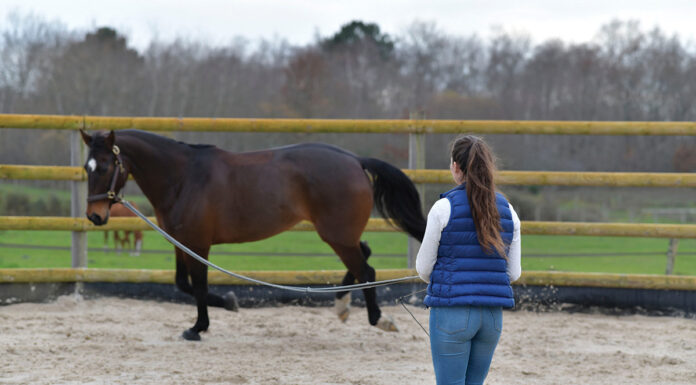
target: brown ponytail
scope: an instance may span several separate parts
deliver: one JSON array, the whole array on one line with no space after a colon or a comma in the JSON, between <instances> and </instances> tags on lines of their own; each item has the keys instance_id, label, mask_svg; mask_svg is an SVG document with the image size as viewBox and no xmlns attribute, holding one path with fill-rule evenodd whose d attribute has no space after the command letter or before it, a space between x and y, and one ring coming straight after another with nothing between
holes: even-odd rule
<instances>
[{"instance_id":1,"label":"brown ponytail","mask_svg":"<svg viewBox=\"0 0 696 385\"><path fill-rule=\"evenodd\" d=\"M453 143L451 155L452 161L456 162L458 166L465 176L466 190L479 242L486 252L490 253L494 250L503 257L507 258L503 241L500 233L502 229L500 222L500 218L496 203L495 183L493 178L496 171L495 159L489 147L482 139L475 136L469 135L457 138Z\"/></svg>"}]
</instances>

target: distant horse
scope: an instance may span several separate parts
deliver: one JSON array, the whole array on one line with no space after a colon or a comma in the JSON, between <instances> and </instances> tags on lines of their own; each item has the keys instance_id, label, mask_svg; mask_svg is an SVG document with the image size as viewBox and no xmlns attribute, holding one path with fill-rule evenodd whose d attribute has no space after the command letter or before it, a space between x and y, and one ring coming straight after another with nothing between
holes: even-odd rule
<instances>
[{"instance_id":1,"label":"distant horse","mask_svg":"<svg viewBox=\"0 0 696 385\"><path fill-rule=\"evenodd\" d=\"M410 179L397 168L381 160L357 156L340 148L324 144L308 143L244 153L230 153L210 145L191 145L139 130L126 130L117 132L88 134L82 130L82 138L90 149L85 168L88 174L88 205L86 215L96 226L106 224L109 218L109 210L130 174L153 206L159 225L172 236L206 259L212 244L248 242L263 239L287 230L304 219L313 223L321 239L330 245L348 269L344 282L375 282L376 272L367 262L369 248L360 239L368 221L374 204L381 215L418 240L422 240L425 228L425 222L418 193ZM175 247L176 260L175 282L179 289L195 298L199 317L193 326L182 333L186 340L200 340L199 333L209 328L208 306L232 308L232 298L229 293L223 297L208 292L206 267ZM398 330L390 318L382 315L377 303L375 287L363 290L370 324L386 330ZM338 301L347 297L344 291L336 295Z\"/></svg>"},{"instance_id":2,"label":"distant horse","mask_svg":"<svg viewBox=\"0 0 696 385\"><path fill-rule=\"evenodd\" d=\"M143 236L142 231L138 230L134 231L126 230L121 232L117 230L113 231L114 248L120 253L121 250L130 250L130 254L134 256L139 256L142 246L142 242ZM110 209L110 217L137 217L134 213L120 203L114 203ZM104 246L105 250L108 249L108 239L109 231L104 231ZM133 202L130 203L137 209L137 205ZM131 237L133 234L133 240Z\"/></svg>"}]
</instances>

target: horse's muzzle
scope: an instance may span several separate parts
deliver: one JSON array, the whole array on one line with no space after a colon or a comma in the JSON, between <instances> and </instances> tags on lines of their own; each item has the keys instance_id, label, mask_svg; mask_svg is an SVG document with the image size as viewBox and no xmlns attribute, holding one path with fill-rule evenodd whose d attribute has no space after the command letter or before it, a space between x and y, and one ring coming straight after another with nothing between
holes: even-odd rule
<instances>
[{"instance_id":1,"label":"horse's muzzle","mask_svg":"<svg viewBox=\"0 0 696 385\"><path fill-rule=\"evenodd\" d=\"M95 213L93 213L88 216L88 218L91 222L97 226L105 225L108 221L108 214L103 220L102 217Z\"/></svg>"}]
</instances>

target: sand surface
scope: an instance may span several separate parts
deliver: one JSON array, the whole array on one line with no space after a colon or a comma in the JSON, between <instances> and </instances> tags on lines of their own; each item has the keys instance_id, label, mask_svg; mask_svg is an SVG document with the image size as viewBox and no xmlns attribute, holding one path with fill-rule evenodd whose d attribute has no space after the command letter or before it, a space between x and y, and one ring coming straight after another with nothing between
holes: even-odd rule
<instances>
[{"instance_id":1,"label":"sand surface","mask_svg":"<svg viewBox=\"0 0 696 385\"><path fill-rule=\"evenodd\" d=\"M386 384L433 384L434 380L427 336L401 307L384 307L384 311L394 317L402 332L388 333L369 326L364 308L354 308L350 319L344 325L336 319L329 308L313 308L293 306L245 309L237 313L210 308L211 326L201 342L188 342L180 338L180 333L194 322L195 308L189 305L111 298L88 300L69 295L47 304L18 304L0 307L0 384ZM486 384L696 384L696 320L675 317L619 316L557 312L543 313L520 311L504 313L504 330ZM410 307L427 329L428 310Z\"/></svg>"}]
</instances>

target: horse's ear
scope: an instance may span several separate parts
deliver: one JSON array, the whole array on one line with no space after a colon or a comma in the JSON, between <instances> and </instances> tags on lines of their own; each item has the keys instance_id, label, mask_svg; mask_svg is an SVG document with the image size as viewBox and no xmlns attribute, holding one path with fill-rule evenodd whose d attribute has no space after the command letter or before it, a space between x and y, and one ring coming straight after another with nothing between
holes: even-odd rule
<instances>
[{"instance_id":1,"label":"horse's ear","mask_svg":"<svg viewBox=\"0 0 696 385\"><path fill-rule=\"evenodd\" d=\"M92 137L85 131L82 129L80 129L80 131L82 138L84 142L87 146L91 146L92 141Z\"/></svg>"},{"instance_id":2,"label":"horse's ear","mask_svg":"<svg viewBox=\"0 0 696 385\"><path fill-rule=\"evenodd\" d=\"M112 148L115 143L115 134L113 130L111 130L107 136L106 141L107 148Z\"/></svg>"}]
</instances>

